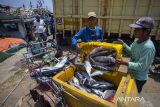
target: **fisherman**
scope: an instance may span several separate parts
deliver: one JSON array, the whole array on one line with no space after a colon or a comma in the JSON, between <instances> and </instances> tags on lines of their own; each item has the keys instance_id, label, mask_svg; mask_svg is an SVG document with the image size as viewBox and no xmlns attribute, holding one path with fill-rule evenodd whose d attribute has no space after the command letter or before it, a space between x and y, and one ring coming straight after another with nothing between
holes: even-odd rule
<instances>
[{"instance_id":1,"label":"fisherman","mask_svg":"<svg viewBox=\"0 0 160 107\"><path fill-rule=\"evenodd\" d=\"M88 26L83 27L81 30L72 37L72 44L73 46L78 48L79 50L79 44L77 42L78 39L81 39L81 42L97 41L102 41L103 39L102 33L102 29L98 26L97 25L97 21L98 23L97 19L96 14L95 12L89 12L88 15Z\"/></svg>"},{"instance_id":2,"label":"fisherman","mask_svg":"<svg viewBox=\"0 0 160 107\"><path fill-rule=\"evenodd\" d=\"M154 58L155 54L155 48L153 43L150 38L150 34L152 29L153 29L155 21L150 17L143 17L136 21L136 23L128 25L132 28L134 28L134 33L135 39L133 43L129 46L121 40L119 40L119 43L123 44L124 48L127 52L131 54L131 61L127 62L120 59L116 59L117 63L122 64L128 66L129 71L133 76L135 79L135 80L139 94L142 90L143 85L146 83L146 82L148 78L148 73Z\"/></svg>"},{"instance_id":3,"label":"fisherman","mask_svg":"<svg viewBox=\"0 0 160 107\"><path fill-rule=\"evenodd\" d=\"M54 29L55 31L54 26L54 19L53 15L50 15L49 23L50 35L52 35L55 33Z\"/></svg>"},{"instance_id":4,"label":"fisherman","mask_svg":"<svg viewBox=\"0 0 160 107\"><path fill-rule=\"evenodd\" d=\"M47 38L45 34L45 26L44 28L45 25L44 20L40 18L39 14L38 16L37 14L36 19L34 22L34 26L36 30L36 33L40 34L37 36L40 36L40 40L41 39L44 41L46 41Z\"/></svg>"},{"instance_id":5,"label":"fisherman","mask_svg":"<svg viewBox=\"0 0 160 107\"><path fill-rule=\"evenodd\" d=\"M26 26L26 32L27 32L26 36L28 40L28 42L33 40L34 39L32 33L32 24L30 23L29 22Z\"/></svg>"}]
</instances>

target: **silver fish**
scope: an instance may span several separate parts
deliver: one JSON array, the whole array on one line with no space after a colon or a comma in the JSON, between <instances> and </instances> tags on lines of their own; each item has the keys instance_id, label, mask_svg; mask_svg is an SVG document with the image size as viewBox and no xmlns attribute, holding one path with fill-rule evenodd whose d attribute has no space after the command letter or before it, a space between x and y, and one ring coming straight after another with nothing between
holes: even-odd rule
<instances>
[{"instance_id":1,"label":"silver fish","mask_svg":"<svg viewBox=\"0 0 160 107\"><path fill-rule=\"evenodd\" d=\"M116 61L115 58L108 56L96 56L98 57L94 57L94 60L98 62L106 63L111 64L115 64Z\"/></svg>"},{"instance_id":2,"label":"silver fish","mask_svg":"<svg viewBox=\"0 0 160 107\"><path fill-rule=\"evenodd\" d=\"M91 79L88 74L88 73L84 71L80 71L82 72L78 72L83 76L83 79L91 80Z\"/></svg>"},{"instance_id":3,"label":"silver fish","mask_svg":"<svg viewBox=\"0 0 160 107\"><path fill-rule=\"evenodd\" d=\"M98 52L94 54L90 54L88 55L92 57L101 56L109 56L109 55L115 58L116 56L116 51L103 50L105 51Z\"/></svg>"},{"instance_id":4,"label":"silver fish","mask_svg":"<svg viewBox=\"0 0 160 107\"><path fill-rule=\"evenodd\" d=\"M73 82L74 83L77 85L80 85L79 80L75 77L74 76L72 80Z\"/></svg>"},{"instance_id":5,"label":"silver fish","mask_svg":"<svg viewBox=\"0 0 160 107\"><path fill-rule=\"evenodd\" d=\"M37 73L40 73L38 74L42 73L44 75L51 75L55 74L62 69L67 62L67 58L68 59L66 56L62 58L63 59L59 61L55 66L49 67L44 67L36 69Z\"/></svg>"},{"instance_id":6,"label":"silver fish","mask_svg":"<svg viewBox=\"0 0 160 107\"><path fill-rule=\"evenodd\" d=\"M97 65L106 66L106 64L104 63L97 62L91 57L89 57L89 60L92 65Z\"/></svg>"},{"instance_id":7,"label":"silver fish","mask_svg":"<svg viewBox=\"0 0 160 107\"><path fill-rule=\"evenodd\" d=\"M72 82L69 83L69 84L83 91L87 92L85 89L78 85Z\"/></svg>"},{"instance_id":8,"label":"silver fish","mask_svg":"<svg viewBox=\"0 0 160 107\"><path fill-rule=\"evenodd\" d=\"M104 93L102 91L95 89L91 89L91 93L92 93L100 97L101 98L103 98L104 94L103 96Z\"/></svg>"},{"instance_id":9,"label":"silver fish","mask_svg":"<svg viewBox=\"0 0 160 107\"><path fill-rule=\"evenodd\" d=\"M77 72L79 71L76 71L75 73L75 77L80 81L82 81L84 78L83 77L79 72L80 72L82 71Z\"/></svg>"},{"instance_id":10,"label":"silver fish","mask_svg":"<svg viewBox=\"0 0 160 107\"><path fill-rule=\"evenodd\" d=\"M104 90L103 99L106 99L115 95L116 91L114 90L106 90L105 92Z\"/></svg>"},{"instance_id":11,"label":"silver fish","mask_svg":"<svg viewBox=\"0 0 160 107\"><path fill-rule=\"evenodd\" d=\"M92 67L89 61L85 61L84 64L84 66L90 78L91 72Z\"/></svg>"},{"instance_id":12,"label":"silver fish","mask_svg":"<svg viewBox=\"0 0 160 107\"><path fill-rule=\"evenodd\" d=\"M105 67L97 65L92 65L92 67L98 70L105 71L113 71L114 69L114 67Z\"/></svg>"},{"instance_id":13,"label":"silver fish","mask_svg":"<svg viewBox=\"0 0 160 107\"><path fill-rule=\"evenodd\" d=\"M48 82L51 80L47 77L43 76L44 77L39 77L35 79L40 83L47 85L47 81Z\"/></svg>"},{"instance_id":14,"label":"silver fish","mask_svg":"<svg viewBox=\"0 0 160 107\"><path fill-rule=\"evenodd\" d=\"M90 61L92 65L103 66L103 67L106 66L112 66L116 64L112 63L106 63L97 61L96 62L93 58L89 57L89 61Z\"/></svg>"},{"instance_id":15,"label":"silver fish","mask_svg":"<svg viewBox=\"0 0 160 107\"><path fill-rule=\"evenodd\" d=\"M58 62L54 67L55 69L63 67L66 63L68 59L68 57L64 56L61 61Z\"/></svg>"},{"instance_id":16,"label":"silver fish","mask_svg":"<svg viewBox=\"0 0 160 107\"><path fill-rule=\"evenodd\" d=\"M113 89L113 87L106 84L102 84L94 83L96 84L91 84L90 88L95 89L97 89L103 91Z\"/></svg>"},{"instance_id":17,"label":"silver fish","mask_svg":"<svg viewBox=\"0 0 160 107\"><path fill-rule=\"evenodd\" d=\"M103 71L97 70L91 74L91 78L92 77L99 75L102 75L106 72Z\"/></svg>"},{"instance_id":18,"label":"silver fish","mask_svg":"<svg viewBox=\"0 0 160 107\"><path fill-rule=\"evenodd\" d=\"M83 91L90 93L92 91L90 90L85 87L83 87L72 82L69 82L69 84Z\"/></svg>"},{"instance_id":19,"label":"silver fish","mask_svg":"<svg viewBox=\"0 0 160 107\"><path fill-rule=\"evenodd\" d=\"M116 53L116 50L114 48L108 47L98 47L94 49L90 52L90 54L88 55L97 56L105 55L108 56L110 54Z\"/></svg>"},{"instance_id":20,"label":"silver fish","mask_svg":"<svg viewBox=\"0 0 160 107\"><path fill-rule=\"evenodd\" d=\"M106 47L99 47L94 49L90 52L90 53L87 58L88 58L88 62L89 60L91 64L93 68L94 68L101 71L107 71L105 72L109 71L113 71L114 69L114 68L116 61L114 57L116 57L116 50L114 48Z\"/></svg>"},{"instance_id":21,"label":"silver fish","mask_svg":"<svg viewBox=\"0 0 160 107\"><path fill-rule=\"evenodd\" d=\"M90 52L90 56L92 54L94 54L101 51L105 50L104 47L98 47L94 49Z\"/></svg>"},{"instance_id":22,"label":"silver fish","mask_svg":"<svg viewBox=\"0 0 160 107\"><path fill-rule=\"evenodd\" d=\"M97 85L98 83L102 89L107 89L107 90L116 89L115 85L105 81L96 81ZM103 86L104 85L106 86ZM105 88L105 87L106 87L107 88Z\"/></svg>"}]
</instances>

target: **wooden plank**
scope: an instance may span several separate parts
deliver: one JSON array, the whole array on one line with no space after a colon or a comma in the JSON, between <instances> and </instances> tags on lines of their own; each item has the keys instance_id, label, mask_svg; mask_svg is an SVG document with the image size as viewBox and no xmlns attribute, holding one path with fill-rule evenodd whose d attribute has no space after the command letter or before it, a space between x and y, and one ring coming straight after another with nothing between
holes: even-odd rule
<instances>
[{"instance_id":1,"label":"wooden plank","mask_svg":"<svg viewBox=\"0 0 160 107\"><path fill-rule=\"evenodd\" d=\"M141 16L99 16L96 18L105 19L122 19L131 20L135 20L141 18ZM79 15L57 15L54 17L60 17L71 18L71 17L75 18L79 18L81 16ZM160 20L160 17L153 17L155 21L156 20ZM87 16L86 15L82 15L82 18L87 18Z\"/></svg>"}]
</instances>

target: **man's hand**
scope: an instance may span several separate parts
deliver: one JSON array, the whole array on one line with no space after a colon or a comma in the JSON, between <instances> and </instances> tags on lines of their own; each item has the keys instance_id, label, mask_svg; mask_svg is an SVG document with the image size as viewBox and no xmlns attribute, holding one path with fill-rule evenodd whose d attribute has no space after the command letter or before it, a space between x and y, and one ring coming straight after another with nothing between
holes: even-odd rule
<instances>
[{"instance_id":1,"label":"man's hand","mask_svg":"<svg viewBox=\"0 0 160 107\"><path fill-rule=\"evenodd\" d=\"M120 64L128 66L128 62L124 61L121 59L116 59L116 61L119 65Z\"/></svg>"},{"instance_id":2,"label":"man's hand","mask_svg":"<svg viewBox=\"0 0 160 107\"><path fill-rule=\"evenodd\" d=\"M113 41L113 43L120 44L124 45L122 44L124 44L123 40L119 39L117 41Z\"/></svg>"},{"instance_id":3,"label":"man's hand","mask_svg":"<svg viewBox=\"0 0 160 107\"><path fill-rule=\"evenodd\" d=\"M77 50L78 49L80 49L80 47L78 43L76 45Z\"/></svg>"},{"instance_id":4,"label":"man's hand","mask_svg":"<svg viewBox=\"0 0 160 107\"><path fill-rule=\"evenodd\" d=\"M80 49L79 43L77 43L76 46L76 50L79 51Z\"/></svg>"}]
</instances>

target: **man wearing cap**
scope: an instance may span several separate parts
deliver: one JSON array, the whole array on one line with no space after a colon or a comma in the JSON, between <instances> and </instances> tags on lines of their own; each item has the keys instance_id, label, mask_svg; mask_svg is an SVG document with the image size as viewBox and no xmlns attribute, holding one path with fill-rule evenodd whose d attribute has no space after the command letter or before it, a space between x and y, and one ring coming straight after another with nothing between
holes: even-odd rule
<instances>
[{"instance_id":1,"label":"man wearing cap","mask_svg":"<svg viewBox=\"0 0 160 107\"><path fill-rule=\"evenodd\" d=\"M95 12L89 12L88 15L88 26L83 27L81 30L72 37L72 45L77 47L78 49L79 47L79 46L77 42L78 39L81 39L82 42L96 41L100 41L103 40L102 31L102 29L98 26L97 25L97 20Z\"/></svg>"},{"instance_id":2,"label":"man wearing cap","mask_svg":"<svg viewBox=\"0 0 160 107\"><path fill-rule=\"evenodd\" d=\"M34 26L36 30L36 33L38 33L40 37L43 41L46 41L47 38L45 34L45 26L44 28L45 25L44 20L40 19L40 16L38 15L37 14L36 19L34 22Z\"/></svg>"},{"instance_id":3,"label":"man wearing cap","mask_svg":"<svg viewBox=\"0 0 160 107\"><path fill-rule=\"evenodd\" d=\"M134 31L135 41L129 46L121 40L118 41L122 44L123 44L125 50L129 53L130 53L131 57L131 61L129 62L124 61L120 59L117 59L117 63L125 65L127 65L130 73L132 74L135 79L138 91L140 93L144 84L145 84L148 78L148 73L154 58L155 54L155 49L154 45L149 36L154 26L154 20L150 17L142 17L134 24L132 24L128 25L132 28L134 28Z\"/></svg>"}]
</instances>

